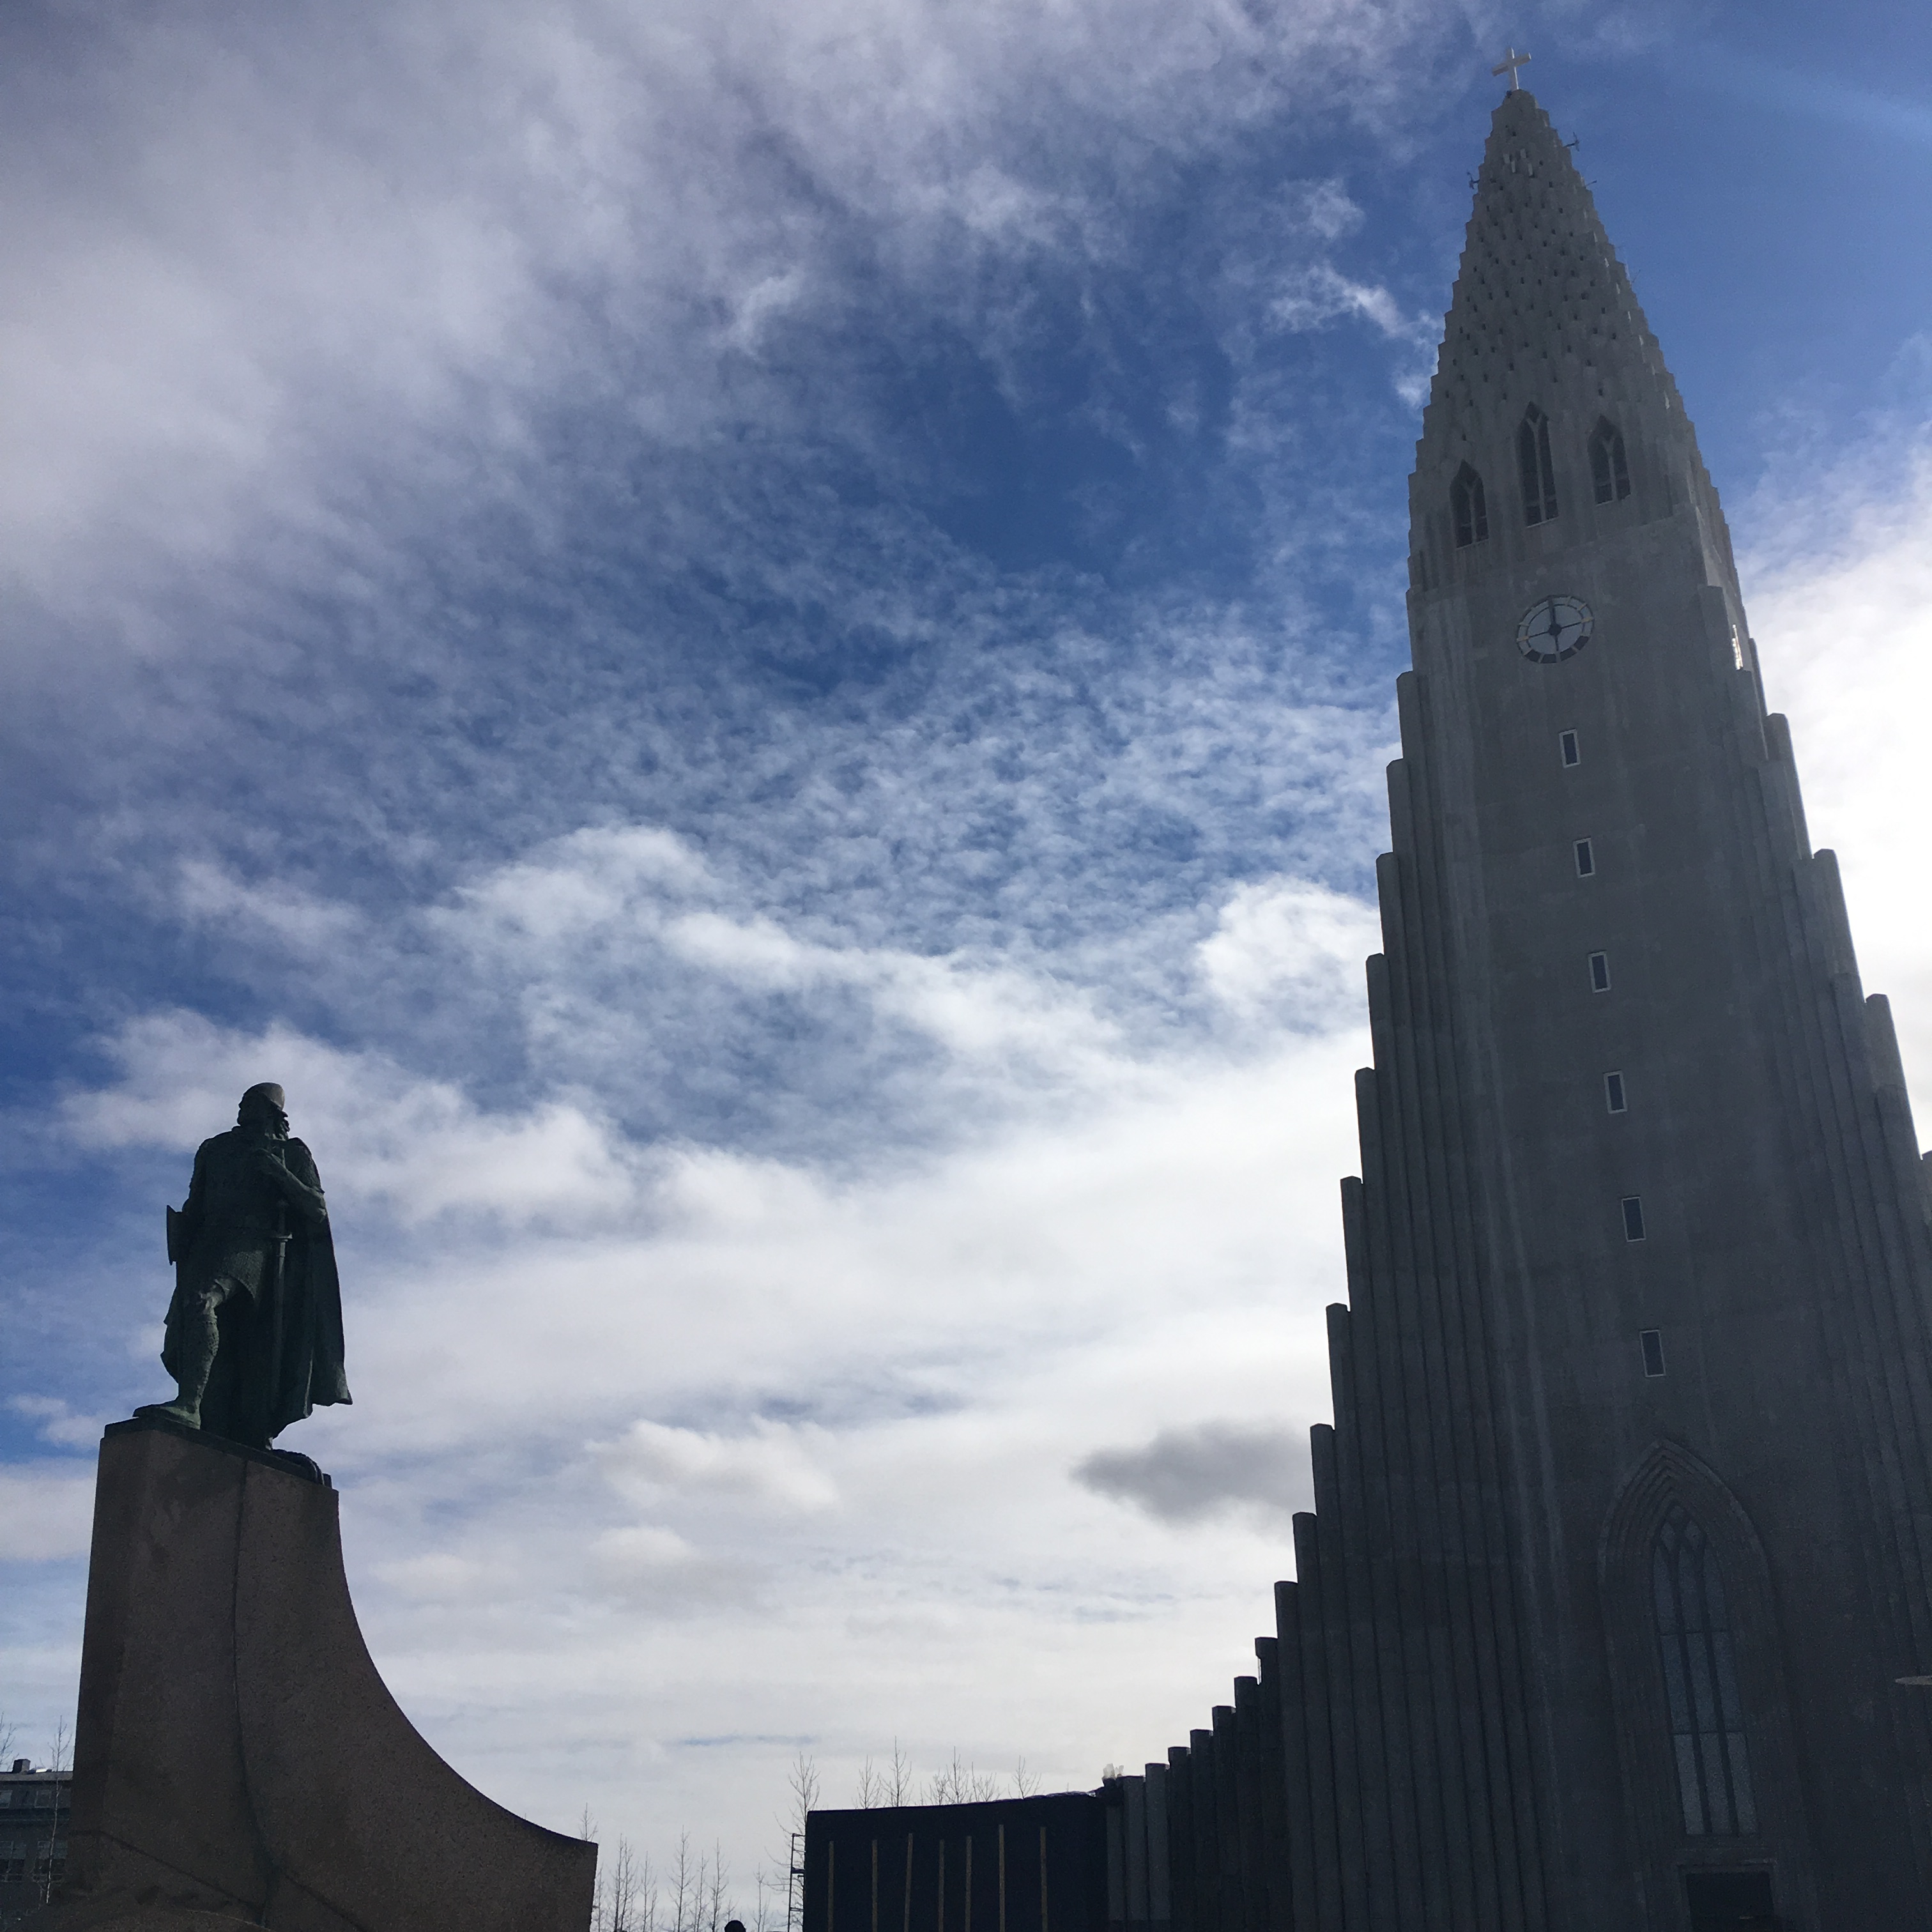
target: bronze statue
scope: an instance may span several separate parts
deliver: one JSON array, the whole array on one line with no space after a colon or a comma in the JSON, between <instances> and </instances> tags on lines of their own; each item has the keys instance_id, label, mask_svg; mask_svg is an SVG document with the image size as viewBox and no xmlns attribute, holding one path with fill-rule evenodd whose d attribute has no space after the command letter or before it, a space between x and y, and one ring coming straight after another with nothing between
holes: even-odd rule
<instances>
[{"instance_id":1,"label":"bronze statue","mask_svg":"<svg viewBox=\"0 0 1932 1932\"><path fill-rule=\"evenodd\" d=\"M168 1256L177 1270L161 1360L178 1385L176 1400L136 1411L181 1423L251 1447L266 1449L280 1430L322 1406L351 1402L345 1376L339 1287L326 1206L315 1163L304 1142L290 1137L283 1088L262 1083L243 1094L235 1128L202 1142L196 1154L186 1204L166 1214Z\"/></svg>"}]
</instances>

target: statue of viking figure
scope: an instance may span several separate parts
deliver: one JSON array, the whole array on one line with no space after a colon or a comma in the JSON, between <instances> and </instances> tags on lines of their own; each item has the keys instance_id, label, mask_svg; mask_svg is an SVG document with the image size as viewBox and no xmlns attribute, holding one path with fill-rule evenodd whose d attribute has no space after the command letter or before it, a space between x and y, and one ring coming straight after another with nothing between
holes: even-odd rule
<instances>
[{"instance_id":1,"label":"statue of viking figure","mask_svg":"<svg viewBox=\"0 0 1932 1932\"><path fill-rule=\"evenodd\" d=\"M280 1431L320 1406L348 1402L338 1276L326 1208L316 1165L304 1142L290 1137L282 1088L262 1083L243 1094L235 1128L205 1141L196 1152L186 1205L166 1212L168 1256L176 1268L176 1285L166 1318L162 1363L179 1385L176 1401L136 1411L178 1421L245 1445L266 1449Z\"/></svg>"}]
</instances>

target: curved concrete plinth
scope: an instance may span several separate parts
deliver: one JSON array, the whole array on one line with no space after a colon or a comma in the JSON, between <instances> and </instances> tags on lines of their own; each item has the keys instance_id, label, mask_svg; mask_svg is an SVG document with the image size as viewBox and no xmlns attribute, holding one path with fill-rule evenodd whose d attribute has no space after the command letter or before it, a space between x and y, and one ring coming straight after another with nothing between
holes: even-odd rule
<instances>
[{"instance_id":1,"label":"curved concrete plinth","mask_svg":"<svg viewBox=\"0 0 1932 1932\"><path fill-rule=\"evenodd\" d=\"M174 1932L223 1932L232 1921L304 1932L585 1932L592 1906L596 1847L530 1824L484 1797L441 1760L415 1730L382 1684L359 1634L343 1570L336 1492L274 1460L161 1422L113 1426L102 1442L83 1650L66 1898L44 1917L62 1932L122 1932L166 1925Z\"/></svg>"}]
</instances>

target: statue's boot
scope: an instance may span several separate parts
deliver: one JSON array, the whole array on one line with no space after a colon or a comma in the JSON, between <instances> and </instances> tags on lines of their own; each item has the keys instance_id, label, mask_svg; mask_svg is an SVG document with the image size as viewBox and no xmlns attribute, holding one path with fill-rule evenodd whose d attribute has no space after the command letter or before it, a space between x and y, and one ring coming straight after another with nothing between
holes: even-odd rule
<instances>
[{"instance_id":1,"label":"statue's boot","mask_svg":"<svg viewBox=\"0 0 1932 1932\"><path fill-rule=\"evenodd\" d=\"M152 1418L173 1420L196 1430L201 1428L198 1402L192 1405L178 1399L173 1402L161 1404L139 1406L133 1411L135 1418Z\"/></svg>"},{"instance_id":2,"label":"statue's boot","mask_svg":"<svg viewBox=\"0 0 1932 1932\"><path fill-rule=\"evenodd\" d=\"M178 1366L176 1372L178 1394L174 1402L136 1408L136 1417L148 1416L176 1421L191 1428L201 1429L201 1404L213 1367L220 1340L217 1311L212 1300L205 1300L200 1304L200 1320L180 1322L173 1340Z\"/></svg>"}]
</instances>

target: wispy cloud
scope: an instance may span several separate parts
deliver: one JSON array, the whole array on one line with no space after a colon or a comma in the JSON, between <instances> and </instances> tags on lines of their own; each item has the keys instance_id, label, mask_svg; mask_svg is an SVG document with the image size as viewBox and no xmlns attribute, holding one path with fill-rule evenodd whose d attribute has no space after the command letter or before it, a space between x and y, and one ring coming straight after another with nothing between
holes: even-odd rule
<instances>
[{"instance_id":1,"label":"wispy cloud","mask_svg":"<svg viewBox=\"0 0 1932 1932\"><path fill-rule=\"evenodd\" d=\"M1270 306L1270 316L1280 326L1294 331L1317 328L1346 316L1365 320L1387 338L1433 349L1439 326L1432 316L1404 314L1388 288L1353 280L1325 262L1310 264L1286 280Z\"/></svg>"},{"instance_id":2,"label":"wispy cloud","mask_svg":"<svg viewBox=\"0 0 1932 1932\"><path fill-rule=\"evenodd\" d=\"M604 0L577 0L533 24L518 9L413 3L398 8L286 8L272 26L211 8L160 16L44 18L48 60L14 122L14 161L34 187L44 221L23 238L46 272L17 283L5 363L16 467L2 477L14 568L50 598L108 527L128 548L232 559L267 510L290 537L344 556L360 543L330 472L407 464L489 489L513 483L542 435L536 419L560 389L612 410L644 434L687 446L751 394L783 407L774 322L838 327L862 256L896 278L991 274L1012 254L1114 251L1124 172L1215 142L1322 94L1346 74L1370 102L1390 84L1392 50L1440 38L1428 9L1400 0L1351 0L1262 14L1224 4L953 10L922 4L656 9L649 20Z\"/></svg>"}]
</instances>

